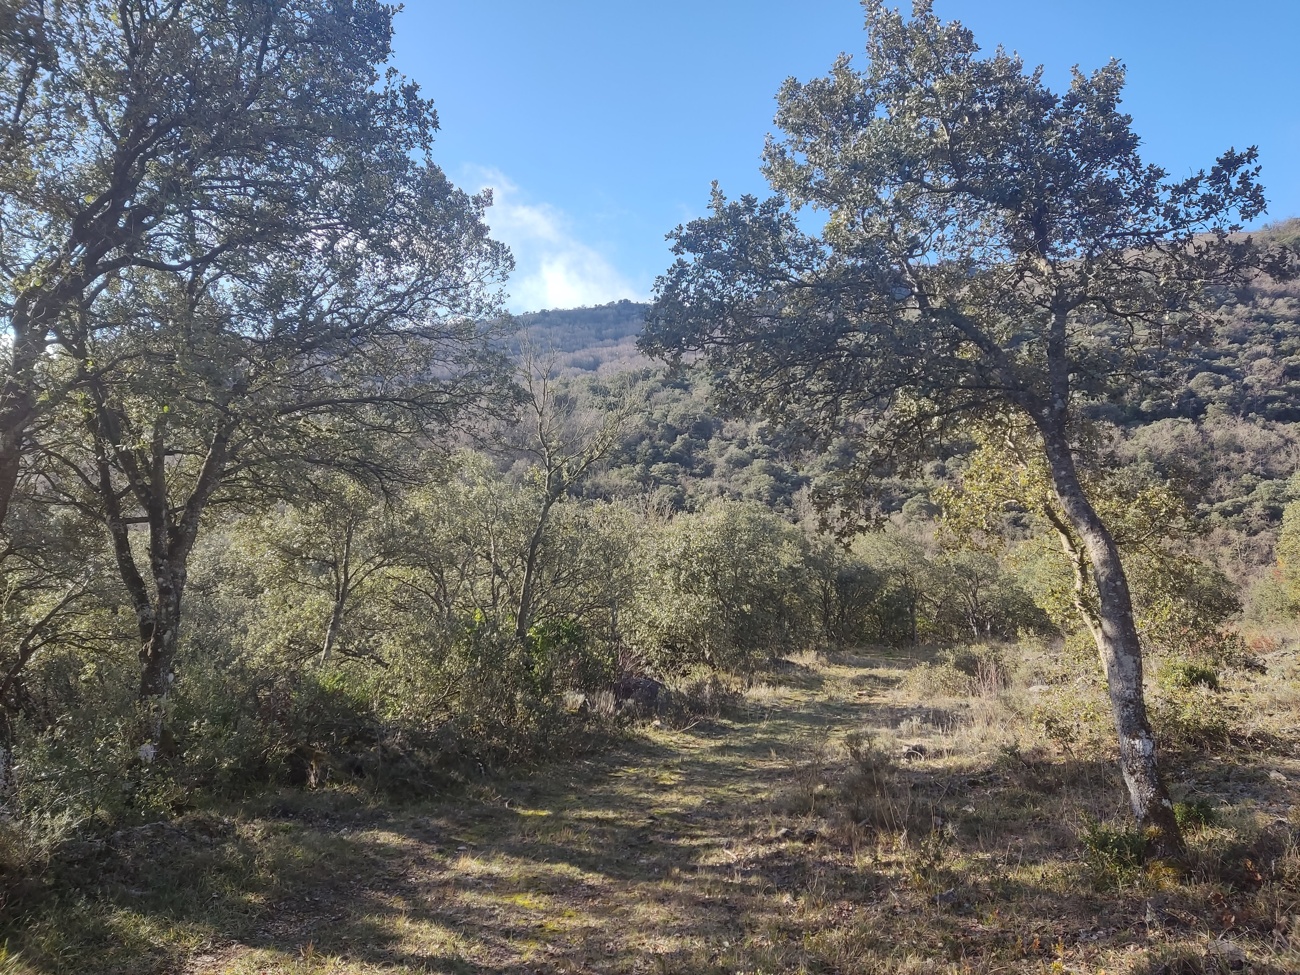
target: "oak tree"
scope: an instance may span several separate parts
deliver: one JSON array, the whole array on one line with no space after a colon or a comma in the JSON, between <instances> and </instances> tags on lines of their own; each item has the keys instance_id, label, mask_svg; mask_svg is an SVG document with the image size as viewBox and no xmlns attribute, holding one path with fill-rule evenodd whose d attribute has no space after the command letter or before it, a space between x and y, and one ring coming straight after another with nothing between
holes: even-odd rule
<instances>
[{"instance_id":1,"label":"oak tree","mask_svg":"<svg viewBox=\"0 0 1300 975\"><path fill-rule=\"evenodd\" d=\"M1011 409L1035 429L1057 507L1078 539L1097 607L1096 643L1107 676L1123 775L1135 815L1158 836L1157 849L1176 854L1183 846L1160 770L1143 697L1143 660L1127 579L1114 538L1078 473L1079 419L1084 405L1133 375L1149 348L1173 334L1194 337L1214 315L1213 288L1263 266L1285 274L1284 262L1235 232L1265 210L1255 150L1227 151L1211 168L1177 179L1142 161L1130 118L1119 109L1125 68L1114 60L1089 75L1075 69L1067 91L1054 92L1013 53L982 54L966 27L937 19L926 0L915 2L911 17L866 0L867 64L841 56L824 79L786 82L778 95L778 134L765 147L765 173L777 196L728 201L715 186L710 215L673 233L676 262L659 281L642 348L673 360L700 353L721 373L719 387L733 405L757 409L809 435L855 434L861 471L923 451L974 417ZM825 218L820 233L805 231L799 213L809 208Z\"/></svg>"},{"instance_id":2,"label":"oak tree","mask_svg":"<svg viewBox=\"0 0 1300 975\"><path fill-rule=\"evenodd\" d=\"M44 370L44 353L53 344L77 351L110 315L99 313L123 275L147 268L159 274L203 276L218 260L242 259L345 230L364 240L381 231L394 178L403 178L429 149L438 119L416 87L387 67L395 6L368 0L13 0L0 16L0 320L6 336L0 359L0 524L4 519L31 442L31 427L67 387L49 381L76 377Z\"/></svg>"}]
</instances>

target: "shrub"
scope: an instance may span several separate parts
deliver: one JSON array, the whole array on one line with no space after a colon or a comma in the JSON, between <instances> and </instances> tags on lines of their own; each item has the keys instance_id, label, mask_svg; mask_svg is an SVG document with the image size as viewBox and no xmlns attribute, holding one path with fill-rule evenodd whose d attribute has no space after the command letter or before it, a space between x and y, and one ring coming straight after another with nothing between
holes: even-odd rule
<instances>
[{"instance_id":1,"label":"shrub","mask_svg":"<svg viewBox=\"0 0 1300 975\"><path fill-rule=\"evenodd\" d=\"M1187 661L1178 661L1166 664L1161 670L1160 675L1161 683L1166 687L1172 689L1190 689L1196 687L1203 687L1212 691L1220 691L1219 675L1213 667L1203 664Z\"/></svg>"},{"instance_id":2,"label":"shrub","mask_svg":"<svg viewBox=\"0 0 1300 975\"><path fill-rule=\"evenodd\" d=\"M851 765L841 790L848 814L855 823L872 827L877 830L897 832L907 828L910 805L905 785L901 781L893 754L875 737L868 732L854 731L845 736L844 745Z\"/></svg>"},{"instance_id":3,"label":"shrub","mask_svg":"<svg viewBox=\"0 0 1300 975\"><path fill-rule=\"evenodd\" d=\"M1098 697L1078 688L1060 689L1033 707L1030 718L1031 722L1044 738L1072 756L1083 756L1110 752L1113 733L1113 727L1108 709Z\"/></svg>"},{"instance_id":4,"label":"shrub","mask_svg":"<svg viewBox=\"0 0 1300 975\"><path fill-rule=\"evenodd\" d=\"M977 645L945 649L941 651L935 663L926 663L912 669L906 680L915 694L922 697L941 696L973 696L994 697L1011 685L1010 669L1000 648L987 645Z\"/></svg>"},{"instance_id":5,"label":"shrub","mask_svg":"<svg viewBox=\"0 0 1300 975\"><path fill-rule=\"evenodd\" d=\"M1215 825L1218 819L1215 807L1206 799L1195 799L1175 802L1174 806L1175 818L1181 830L1190 831Z\"/></svg>"},{"instance_id":6,"label":"shrub","mask_svg":"<svg viewBox=\"0 0 1300 975\"><path fill-rule=\"evenodd\" d=\"M1096 820L1085 819L1080 835L1085 859L1096 887L1101 890L1130 886L1140 877L1146 853L1147 839L1140 830L1109 825Z\"/></svg>"},{"instance_id":7,"label":"shrub","mask_svg":"<svg viewBox=\"0 0 1300 975\"><path fill-rule=\"evenodd\" d=\"M626 623L633 644L663 673L675 673L697 664L727 670L746 672L805 644L810 627L805 541L802 532L757 505L740 502L715 502L698 514L680 516L661 533Z\"/></svg>"},{"instance_id":8,"label":"shrub","mask_svg":"<svg viewBox=\"0 0 1300 975\"><path fill-rule=\"evenodd\" d=\"M1227 743L1230 738L1234 714L1216 693L1202 685L1189 688L1167 690L1149 706L1151 724L1162 747L1178 749L1198 750Z\"/></svg>"}]
</instances>

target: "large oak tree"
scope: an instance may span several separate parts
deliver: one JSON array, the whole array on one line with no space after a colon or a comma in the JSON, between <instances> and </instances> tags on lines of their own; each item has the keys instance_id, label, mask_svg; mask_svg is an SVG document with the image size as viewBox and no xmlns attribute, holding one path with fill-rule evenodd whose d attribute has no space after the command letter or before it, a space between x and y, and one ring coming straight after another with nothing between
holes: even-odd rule
<instances>
[{"instance_id":1,"label":"large oak tree","mask_svg":"<svg viewBox=\"0 0 1300 975\"><path fill-rule=\"evenodd\" d=\"M387 68L395 6L370 0L15 0L0 13L0 321L6 334L0 361L0 524L6 515L31 439L32 426L66 388L49 386L42 359L49 345L84 346L85 330L109 319L96 311L123 274L139 268L174 274L204 273L215 261L277 251L319 234L351 233L363 238L382 232L394 180L406 179L430 144L438 123L430 103L406 80Z\"/></svg>"},{"instance_id":2,"label":"large oak tree","mask_svg":"<svg viewBox=\"0 0 1300 975\"><path fill-rule=\"evenodd\" d=\"M1131 377L1149 347L1174 334L1194 337L1214 313L1213 287L1266 264L1281 274L1283 265L1234 233L1265 210L1254 149L1227 152L1210 168L1179 180L1142 161L1130 118L1119 109L1125 69L1115 61L1088 75L1075 70L1069 89L1057 94L1011 53L982 54L966 28L936 19L927 0L917 0L911 17L866 0L867 63L860 67L843 55L824 79L786 82L777 99L780 135L767 141L764 171L777 197L728 201L715 186L710 215L674 232L677 261L659 282L642 348L670 359L701 353L719 372L725 397L813 435L857 434L862 469L926 448L959 424L1009 410L1027 419L1046 463L1064 528L1078 541L1095 593L1097 646L1108 681L1123 773L1134 813L1158 838L1157 849L1176 854L1182 847L1143 699L1143 661L1127 579L1114 539L1078 474L1081 407ZM810 234L797 216L806 207L824 215L824 230Z\"/></svg>"},{"instance_id":3,"label":"large oak tree","mask_svg":"<svg viewBox=\"0 0 1300 975\"><path fill-rule=\"evenodd\" d=\"M11 335L0 397L0 518L23 458L39 450L41 488L104 523L141 638L141 696L158 714L172 682L189 557L211 504L291 497L323 469L383 485L391 483L425 442L505 383L505 358L489 348L483 327L500 309L499 283L510 266L509 252L490 238L483 216L490 199L459 191L429 159L437 115L415 87L387 67L395 6L366 0L101 0L78 5L31 0L17 20L27 33L0 29L10 60L0 86L9 167L0 177L0 297Z\"/></svg>"}]
</instances>

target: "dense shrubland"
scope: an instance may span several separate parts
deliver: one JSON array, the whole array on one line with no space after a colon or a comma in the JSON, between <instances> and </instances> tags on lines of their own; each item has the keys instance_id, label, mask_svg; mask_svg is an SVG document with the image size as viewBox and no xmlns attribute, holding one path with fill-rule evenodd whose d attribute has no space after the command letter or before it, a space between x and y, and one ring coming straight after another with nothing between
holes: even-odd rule
<instances>
[{"instance_id":1,"label":"dense shrubland","mask_svg":"<svg viewBox=\"0 0 1300 975\"><path fill-rule=\"evenodd\" d=\"M13 760L8 801L18 823L64 827L169 812L206 793L238 795L274 782L308 786L345 782L401 792L503 763L552 756L586 743L592 725L638 709L615 698L628 678L653 678L667 685L652 707L664 707L706 669L726 674L756 673L794 652L884 645L985 643L1072 630L1059 560L1025 528L1019 541L955 546L930 518L899 515L882 531L843 545L818 532L810 509L799 520L753 500L705 499L696 510L671 510L656 493L597 499L567 494L551 505L539 469L507 448L504 455L467 450L429 459L425 483L386 494L331 477L319 482L309 498L224 514L208 527L191 563L186 612L164 741L154 762L142 762L129 733L137 713L138 648L96 527L61 509L41 552L60 555L54 567L12 561L40 584L12 587L7 607L8 666L18 670L6 700ZM1184 555L1167 570L1144 572L1144 627L1153 646L1178 651L1191 625L1217 636L1236 606L1222 579ZM524 574L531 574L533 595L523 639L516 634Z\"/></svg>"}]
</instances>

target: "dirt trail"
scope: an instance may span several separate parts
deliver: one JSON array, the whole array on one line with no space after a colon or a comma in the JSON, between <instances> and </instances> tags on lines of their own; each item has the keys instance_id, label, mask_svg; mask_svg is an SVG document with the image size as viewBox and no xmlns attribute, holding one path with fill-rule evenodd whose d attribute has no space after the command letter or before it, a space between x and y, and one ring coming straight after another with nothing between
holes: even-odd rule
<instances>
[{"instance_id":1,"label":"dirt trail","mask_svg":"<svg viewBox=\"0 0 1300 975\"><path fill-rule=\"evenodd\" d=\"M189 960L188 972L372 971L449 972L639 972L733 970L735 949L755 934L797 944L806 932L797 901L818 873L853 870L852 854L828 849L810 856L821 837L798 816L799 796L814 788L819 743L862 712L855 703L826 692L823 675L807 671L769 689L736 720L702 720L683 730L651 729L648 739L596 758L561 766L523 781L483 787L469 800L395 813L385 821L363 812L354 824L295 822L289 831L306 852L300 868L280 876L276 894L236 944L209 943Z\"/></svg>"},{"instance_id":2,"label":"dirt trail","mask_svg":"<svg viewBox=\"0 0 1300 975\"><path fill-rule=\"evenodd\" d=\"M1197 868L1186 878L1125 863L1119 853L1088 857L1081 848L1082 823L1102 823L1125 834L1122 793L1110 755L1020 745L1036 695L924 699L904 677L914 660L853 658L788 669L747 693L742 711L682 728L651 727L622 747L527 776L486 781L418 804L384 807L340 789L254 799L226 817L199 813L101 853L53 886L46 910L0 950L0 975L364 975L375 973L641 973L883 975L992 975L996 973L1208 973L1248 957L1252 975L1291 975L1300 970L1300 830L1292 832L1300 770L1296 750L1208 755L1179 769L1179 791L1211 802L1216 823L1190 835ZM854 764L841 746L847 732L878 733L880 747Z\"/></svg>"}]
</instances>

